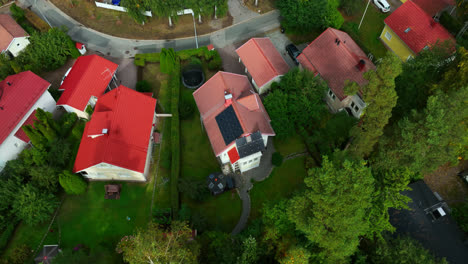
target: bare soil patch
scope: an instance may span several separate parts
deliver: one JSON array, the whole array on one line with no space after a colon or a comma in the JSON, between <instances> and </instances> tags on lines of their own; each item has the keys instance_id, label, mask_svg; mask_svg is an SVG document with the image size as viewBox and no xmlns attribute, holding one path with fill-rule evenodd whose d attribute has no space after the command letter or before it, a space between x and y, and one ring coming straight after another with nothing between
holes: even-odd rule
<instances>
[{"instance_id":1,"label":"bare soil patch","mask_svg":"<svg viewBox=\"0 0 468 264\"><path fill-rule=\"evenodd\" d=\"M170 39L186 37L190 37L194 35L193 20L191 15L179 16L175 22L173 27L169 27L168 18L161 18L155 17L149 18L145 25L137 24L127 13L96 7L95 2L77 1L72 6L70 1L56 0L50 0L53 4L65 13L85 26L110 35L124 38L139 39ZM196 20L197 34L201 35L209 33L217 30L221 27L222 28L232 25L233 19L229 14L226 17L217 19L215 23L210 23L211 19L202 16L203 23L198 23L198 19Z\"/></svg>"},{"instance_id":2,"label":"bare soil patch","mask_svg":"<svg viewBox=\"0 0 468 264\"><path fill-rule=\"evenodd\" d=\"M257 13L261 14L266 13L275 9L275 0L258 0L258 6L255 6L255 0L240 0L243 1L245 6L246 6L251 10Z\"/></svg>"}]
</instances>

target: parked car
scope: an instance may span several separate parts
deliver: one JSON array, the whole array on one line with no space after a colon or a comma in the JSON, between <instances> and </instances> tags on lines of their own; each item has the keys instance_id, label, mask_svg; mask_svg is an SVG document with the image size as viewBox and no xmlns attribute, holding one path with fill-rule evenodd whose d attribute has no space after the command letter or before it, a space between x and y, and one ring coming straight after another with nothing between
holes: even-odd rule
<instances>
[{"instance_id":1,"label":"parked car","mask_svg":"<svg viewBox=\"0 0 468 264\"><path fill-rule=\"evenodd\" d=\"M385 0L373 0L374 4L383 12L385 13L390 11L391 9L391 8L387 1Z\"/></svg>"},{"instance_id":2,"label":"parked car","mask_svg":"<svg viewBox=\"0 0 468 264\"><path fill-rule=\"evenodd\" d=\"M297 47L293 44L290 44L286 46L286 50L289 55L295 63L297 66L299 63L296 58L300 53L300 52Z\"/></svg>"},{"instance_id":3,"label":"parked car","mask_svg":"<svg viewBox=\"0 0 468 264\"><path fill-rule=\"evenodd\" d=\"M468 170L463 170L465 171L460 171L460 172L456 174L461 177L464 182L468 184Z\"/></svg>"}]
</instances>

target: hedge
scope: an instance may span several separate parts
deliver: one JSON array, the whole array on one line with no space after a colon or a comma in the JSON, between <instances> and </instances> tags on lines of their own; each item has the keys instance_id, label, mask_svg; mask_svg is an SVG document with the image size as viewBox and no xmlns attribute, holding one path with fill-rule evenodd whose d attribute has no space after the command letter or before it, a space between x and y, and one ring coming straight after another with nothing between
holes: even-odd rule
<instances>
[{"instance_id":1,"label":"hedge","mask_svg":"<svg viewBox=\"0 0 468 264\"><path fill-rule=\"evenodd\" d=\"M141 67L145 66L145 63L148 62L156 63L160 61L160 53L145 53L143 54L137 54L136 53L134 62L136 66L141 66Z\"/></svg>"},{"instance_id":2,"label":"hedge","mask_svg":"<svg viewBox=\"0 0 468 264\"><path fill-rule=\"evenodd\" d=\"M171 111L172 115L171 126L171 152L172 156L171 169L171 178L170 182L171 194L171 206L173 214L173 218L177 220L177 214L179 210L179 200L178 181L180 173L180 125L178 107L179 103L180 89L180 60L177 56L174 67L169 80L168 85L172 92L171 97Z\"/></svg>"},{"instance_id":3,"label":"hedge","mask_svg":"<svg viewBox=\"0 0 468 264\"><path fill-rule=\"evenodd\" d=\"M217 67L219 68L221 64L221 58L218 52L214 50L209 51L207 47L204 46L197 49L182 50L176 52L177 57L179 57L181 61L187 60L193 57L197 57L211 63L213 68ZM135 56L134 65L144 67L147 62L152 63L156 63L160 62L160 53L145 53L141 54L136 54Z\"/></svg>"}]
</instances>

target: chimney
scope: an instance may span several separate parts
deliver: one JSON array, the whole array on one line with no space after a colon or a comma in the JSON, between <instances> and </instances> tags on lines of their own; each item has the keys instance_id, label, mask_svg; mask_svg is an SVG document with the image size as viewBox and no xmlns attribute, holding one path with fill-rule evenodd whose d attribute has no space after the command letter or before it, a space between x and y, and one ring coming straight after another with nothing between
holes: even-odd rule
<instances>
[{"instance_id":1,"label":"chimney","mask_svg":"<svg viewBox=\"0 0 468 264\"><path fill-rule=\"evenodd\" d=\"M7 85L10 86L11 86L11 84L8 80L7 82Z\"/></svg>"},{"instance_id":2,"label":"chimney","mask_svg":"<svg viewBox=\"0 0 468 264\"><path fill-rule=\"evenodd\" d=\"M231 105L232 103L232 94L228 93L228 91L225 91L224 93L225 101L224 106L227 107Z\"/></svg>"},{"instance_id":3,"label":"chimney","mask_svg":"<svg viewBox=\"0 0 468 264\"><path fill-rule=\"evenodd\" d=\"M365 61L362 59L361 59L356 66L356 67L359 71L363 71L363 70L365 66Z\"/></svg>"}]
</instances>

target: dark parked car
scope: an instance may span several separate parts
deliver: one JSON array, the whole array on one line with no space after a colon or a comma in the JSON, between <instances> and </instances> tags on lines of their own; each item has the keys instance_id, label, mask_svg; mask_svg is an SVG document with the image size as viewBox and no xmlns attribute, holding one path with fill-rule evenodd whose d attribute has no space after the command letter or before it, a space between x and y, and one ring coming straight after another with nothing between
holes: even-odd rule
<instances>
[{"instance_id":1,"label":"dark parked car","mask_svg":"<svg viewBox=\"0 0 468 264\"><path fill-rule=\"evenodd\" d=\"M300 52L294 44L290 44L286 46L286 51L287 51L289 55L296 64L297 66L299 63L296 58L300 53Z\"/></svg>"}]
</instances>

